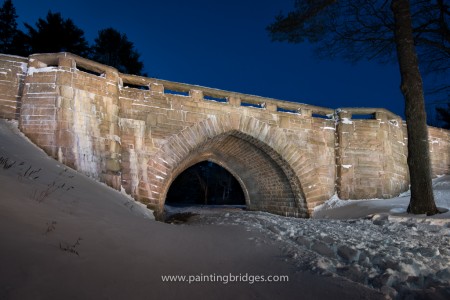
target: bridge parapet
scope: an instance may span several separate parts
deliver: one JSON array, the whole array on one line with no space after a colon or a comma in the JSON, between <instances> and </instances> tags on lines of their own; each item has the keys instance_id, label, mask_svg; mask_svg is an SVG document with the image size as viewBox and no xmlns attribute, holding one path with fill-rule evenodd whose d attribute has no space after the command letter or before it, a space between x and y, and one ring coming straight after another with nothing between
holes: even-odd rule
<instances>
[{"instance_id":1,"label":"bridge parapet","mask_svg":"<svg viewBox=\"0 0 450 300\"><path fill-rule=\"evenodd\" d=\"M312 116L314 115L331 118L334 113L333 109L306 104L292 102L257 96L227 91L195 85L174 82L158 79L125 74L119 74L124 86L129 85L140 88L144 88L154 92L163 93L180 93L186 95L191 95L196 100L208 100L228 104L235 106L253 107L257 108L266 109L273 112L283 112L301 114L307 116Z\"/></svg>"},{"instance_id":2,"label":"bridge parapet","mask_svg":"<svg viewBox=\"0 0 450 300\"><path fill-rule=\"evenodd\" d=\"M337 113L340 119L348 118L349 119L353 119L353 116L357 116L356 119L363 119L361 118L363 115L364 119L376 119L383 120L397 121L401 123L402 119L401 117L383 108L364 108L361 107L357 108L340 108L336 109L336 113Z\"/></svg>"},{"instance_id":3,"label":"bridge parapet","mask_svg":"<svg viewBox=\"0 0 450 300\"><path fill-rule=\"evenodd\" d=\"M76 55L70 53L62 52L60 53L34 54L30 56L29 67L36 68L57 67L65 71L76 70L80 70L86 72L112 80L118 79L119 85L123 87L128 87L137 88L141 90L148 90L155 93L181 94L193 96L195 100L207 100L230 104L234 106L254 107L268 110L274 112L282 112L300 114L306 116L313 116L331 118L334 114L334 109L327 108L313 105L287 101L264 97L233 92L201 86L175 82L159 79L120 73L116 69Z\"/></svg>"}]
</instances>

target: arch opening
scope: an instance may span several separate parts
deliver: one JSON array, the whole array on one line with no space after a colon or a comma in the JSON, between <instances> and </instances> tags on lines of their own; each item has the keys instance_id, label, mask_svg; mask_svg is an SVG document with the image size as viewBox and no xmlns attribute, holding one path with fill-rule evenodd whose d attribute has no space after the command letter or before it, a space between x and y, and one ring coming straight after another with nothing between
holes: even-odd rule
<instances>
[{"instance_id":1,"label":"arch opening","mask_svg":"<svg viewBox=\"0 0 450 300\"><path fill-rule=\"evenodd\" d=\"M238 181L231 173L221 166L211 161L202 161L189 167L177 176L170 186L167 194L165 203L169 205L181 206L202 205L245 205L245 198L244 193Z\"/></svg>"},{"instance_id":2,"label":"arch opening","mask_svg":"<svg viewBox=\"0 0 450 300\"><path fill-rule=\"evenodd\" d=\"M245 208L249 210L256 210L269 212L286 216L303 217L308 217L308 210L302 188L299 181L290 165L273 149L264 143L251 136L236 130L232 130L215 136L195 145L190 144L190 150L178 160L175 166L161 174L167 178L162 182L161 189L158 193L163 214L165 210L164 205L171 202L168 198L169 189L172 189L179 175L192 166L205 161L213 162L227 170L238 182L243 192L245 199ZM180 140L170 145L176 150L180 148ZM170 154L171 148L167 147L167 152ZM169 159L163 157L162 162Z\"/></svg>"}]
</instances>

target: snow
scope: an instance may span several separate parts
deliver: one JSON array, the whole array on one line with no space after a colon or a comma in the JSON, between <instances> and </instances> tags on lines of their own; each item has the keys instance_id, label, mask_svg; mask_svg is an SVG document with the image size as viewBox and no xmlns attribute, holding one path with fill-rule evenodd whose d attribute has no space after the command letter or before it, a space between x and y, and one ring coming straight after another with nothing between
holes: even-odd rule
<instances>
[{"instance_id":1,"label":"snow","mask_svg":"<svg viewBox=\"0 0 450 300\"><path fill-rule=\"evenodd\" d=\"M24 63L20 63L22 71L24 74L27 73L28 69L28 64L23 62Z\"/></svg>"},{"instance_id":2,"label":"snow","mask_svg":"<svg viewBox=\"0 0 450 300\"><path fill-rule=\"evenodd\" d=\"M41 68L29 67L27 73L28 76L32 76L34 73L38 73L53 72L58 71L58 68L56 67L45 67Z\"/></svg>"},{"instance_id":3,"label":"snow","mask_svg":"<svg viewBox=\"0 0 450 300\"><path fill-rule=\"evenodd\" d=\"M344 124L353 124L353 122L348 118L342 118L341 122Z\"/></svg>"},{"instance_id":4,"label":"snow","mask_svg":"<svg viewBox=\"0 0 450 300\"><path fill-rule=\"evenodd\" d=\"M112 134L107 134L107 139L117 142L117 143L121 144L121 138L119 136Z\"/></svg>"},{"instance_id":5,"label":"snow","mask_svg":"<svg viewBox=\"0 0 450 300\"><path fill-rule=\"evenodd\" d=\"M343 168L348 169L352 167L352 165L342 165Z\"/></svg>"},{"instance_id":6,"label":"snow","mask_svg":"<svg viewBox=\"0 0 450 300\"><path fill-rule=\"evenodd\" d=\"M450 212L450 175L436 178L433 183L436 204L444 213L429 217L422 215L415 216L405 213L409 200L409 194L405 193L401 196L391 199L351 200L341 200L335 195L329 200L315 209L311 219L288 218L261 212L234 211L229 209L224 213L204 213L195 217L195 223L212 224L231 224L243 226L249 230L256 230L268 236L270 240L280 246L293 264L302 270L310 270L323 276L342 277L380 291L388 297L404 298L415 293L436 293L448 296L450 292ZM198 207L195 212L200 213Z\"/></svg>"},{"instance_id":7,"label":"snow","mask_svg":"<svg viewBox=\"0 0 450 300\"><path fill-rule=\"evenodd\" d=\"M389 120L389 124L390 124L394 126L399 127L398 121L396 120Z\"/></svg>"}]
</instances>

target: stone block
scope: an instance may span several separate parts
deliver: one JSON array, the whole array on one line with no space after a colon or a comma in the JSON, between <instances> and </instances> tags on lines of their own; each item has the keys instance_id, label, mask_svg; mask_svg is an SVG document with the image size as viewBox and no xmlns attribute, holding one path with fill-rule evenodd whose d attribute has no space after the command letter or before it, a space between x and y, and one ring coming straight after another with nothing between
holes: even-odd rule
<instances>
[{"instance_id":1,"label":"stone block","mask_svg":"<svg viewBox=\"0 0 450 300\"><path fill-rule=\"evenodd\" d=\"M272 112L276 112L278 108L276 104L274 103L266 103L265 108L268 111Z\"/></svg>"},{"instance_id":2,"label":"stone block","mask_svg":"<svg viewBox=\"0 0 450 300\"><path fill-rule=\"evenodd\" d=\"M291 127L290 120L290 116L280 116L279 119L279 125L281 128L285 128L289 129Z\"/></svg>"},{"instance_id":3,"label":"stone block","mask_svg":"<svg viewBox=\"0 0 450 300\"><path fill-rule=\"evenodd\" d=\"M121 165L119 160L111 158L106 160L106 169L109 171L115 172L119 172L121 169Z\"/></svg>"},{"instance_id":4,"label":"stone block","mask_svg":"<svg viewBox=\"0 0 450 300\"><path fill-rule=\"evenodd\" d=\"M33 77L27 77L27 83L31 84L44 83L56 83L57 75L56 77L57 72L56 71L54 72L46 72L33 74Z\"/></svg>"},{"instance_id":5,"label":"stone block","mask_svg":"<svg viewBox=\"0 0 450 300\"><path fill-rule=\"evenodd\" d=\"M63 67L67 69L72 69L76 68L76 64L74 59L69 57L60 57L58 60L58 65L59 67Z\"/></svg>"},{"instance_id":6,"label":"stone block","mask_svg":"<svg viewBox=\"0 0 450 300\"><path fill-rule=\"evenodd\" d=\"M36 84L31 84L27 86L27 93L30 94L54 94L56 91L56 85L53 83L48 84L42 83L38 83Z\"/></svg>"},{"instance_id":7,"label":"stone block","mask_svg":"<svg viewBox=\"0 0 450 300\"><path fill-rule=\"evenodd\" d=\"M199 90L192 89L190 90L189 91L189 95L192 99L195 102L202 101L203 99L203 92Z\"/></svg>"},{"instance_id":8,"label":"stone block","mask_svg":"<svg viewBox=\"0 0 450 300\"><path fill-rule=\"evenodd\" d=\"M237 97L231 96L228 99L228 101L230 105L240 107L241 105L241 99Z\"/></svg>"},{"instance_id":9,"label":"stone block","mask_svg":"<svg viewBox=\"0 0 450 300\"><path fill-rule=\"evenodd\" d=\"M67 86L70 87L72 83L73 73L67 72L57 72L55 80L56 84L63 86Z\"/></svg>"},{"instance_id":10,"label":"stone block","mask_svg":"<svg viewBox=\"0 0 450 300\"><path fill-rule=\"evenodd\" d=\"M149 87L150 91L152 91L154 93L164 93L164 85L162 84L154 83L150 83Z\"/></svg>"}]
</instances>

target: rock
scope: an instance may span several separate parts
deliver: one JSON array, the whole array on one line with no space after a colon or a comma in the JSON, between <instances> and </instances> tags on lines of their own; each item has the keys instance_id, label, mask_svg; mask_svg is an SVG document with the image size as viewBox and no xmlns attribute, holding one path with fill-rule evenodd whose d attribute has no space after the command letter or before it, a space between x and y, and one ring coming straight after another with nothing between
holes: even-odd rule
<instances>
[{"instance_id":1,"label":"rock","mask_svg":"<svg viewBox=\"0 0 450 300\"><path fill-rule=\"evenodd\" d=\"M441 270L436 273L436 277L437 277L442 280L445 281L449 282L450 284L450 270L448 269L444 269L442 270Z\"/></svg>"},{"instance_id":2,"label":"rock","mask_svg":"<svg viewBox=\"0 0 450 300\"><path fill-rule=\"evenodd\" d=\"M375 277L372 281L372 285L376 288L380 288L380 289L384 286L392 286L396 281L395 276L389 272L385 272L385 273L379 276Z\"/></svg>"},{"instance_id":3,"label":"rock","mask_svg":"<svg viewBox=\"0 0 450 300\"><path fill-rule=\"evenodd\" d=\"M399 267L399 262L393 260L393 258L385 257L385 256L381 254L377 254L376 256L372 258L372 264L377 267L381 270L386 270L388 269L397 270L401 267Z\"/></svg>"},{"instance_id":4,"label":"rock","mask_svg":"<svg viewBox=\"0 0 450 300\"><path fill-rule=\"evenodd\" d=\"M336 258L336 256L333 250L326 244L320 241L317 241L312 245L311 250L323 256L325 256L331 258Z\"/></svg>"},{"instance_id":5,"label":"rock","mask_svg":"<svg viewBox=\"0 0 450 300\"><path fill-rule=\"evenodd\" d=\"M356 249L354 249L346 245L342 245L338 247L337 252L337 253L341 259L342 258L345 262L349 263L360 260L359 259L360 251Z\"/></svg>"},{"instance_id":6,"label":"rock","mask_svg":"<svg viewBox=\"0 0 450 300\"><path fill-rule=\"evenodd\" d=\"M303 236L299 236L295 238L295 241L300 245L302 245L306 247L306 248L310 248L312 243L313 242L309 239Z\"/></svg>"},{"instance_id":7,"label":"rock","mask_svg":"<svg viewBox=\"0 0 450 300\"><path fill-rule=\"evenodd\" d=\"M358 266L354 265L348 265L350 266L345 266L337 269L337 272L339 275L349 279L352 281L357 282L363 284L367 284L367 275L362 272Z\"/></svg>"},{"instance_id":8,"label":"rock","mask_svg":"<svg viewBox=\"0 0 450 300\"><path fill-rule=\"evenodd\" d=\"M372 221L374 225L378 225L381 226L387 223L388 221L388 216L386 215L376 214L372 216Z\"/></svg>"},{"instance_id":9,"label":"rock","mask_svg":"<svg viewBox=\"0 0 450 300\"><path fill-rule=\"evenodd\" d=\"M421 247L418 249L418 253L419 253L424 257L434 257L440 254L439 251L439 249L430 247Z\"/></svg>"},{"instance_id":10,"label":"rock","mask_svg":"<svg viewBox=\"0 0 450 300\"><path fill-rule=\"evenodd\" d=\"M335 241L332 237L328 236L324 236L323 238L322 236L322 241L325 243L330 245L335 243Z\"/></svg>"},{"instance_id":11,"label":"rock","mask_svg":"<svg viewBox=\"0 0 450 300\"><path fill-rule=\"evenodd\" d=\"M393 288L385 285L383 286L382 286L380 290L383 294L387 296L387 299L395 299L398 294L398 292Z\"/></svg>"}]
</instances>

